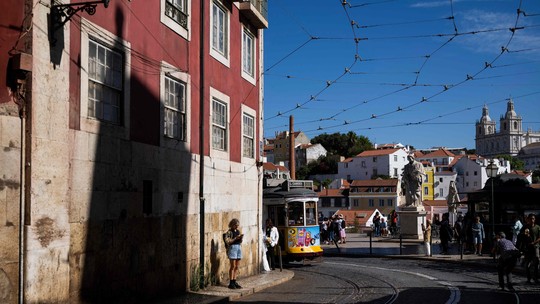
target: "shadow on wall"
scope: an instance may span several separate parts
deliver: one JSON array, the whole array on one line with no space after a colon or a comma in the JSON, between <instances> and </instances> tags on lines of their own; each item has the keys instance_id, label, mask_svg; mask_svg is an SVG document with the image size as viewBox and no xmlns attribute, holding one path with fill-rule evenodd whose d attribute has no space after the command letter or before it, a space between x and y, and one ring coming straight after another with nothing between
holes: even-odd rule
<instances>
[{"instance_id":1,"label":"shadow on wall","mask_svg":"<svg viewBox=\"0 0 540 304\"><path fill-rule=\"evenodd\" d=\"M119 117L130 116L129 139L118 135L123 133L124 121L118 126L102 123L98 134L93 159L87 162L92 167L88 171L93 177L87 190L90 194L88 218L78 223L72 223L72 235L77 232L80 238L72 237L70 256L72 295L78 292L75 288L79 287L81 301L96 303L121 301L126 302L140 302L150 298L154 299L180 293L186 290L186 275L187 245L186 241L188 196L191 172L191 153L160 147L160 95L150 91L145 82L159 82L159 73L145 74L144 67L136 67L137 63L132 60L130 86L130 111L125 115L121 112ZM122 33L123 15L121 10L116 10L117 33ZM111 49L123 50L120 45L111 45ZM73 194L72 204L76 204L79 199ZM80 285L72 282L80 279ZM100 37L94 37L98 42Z\"/></svg>"}]
</instances>

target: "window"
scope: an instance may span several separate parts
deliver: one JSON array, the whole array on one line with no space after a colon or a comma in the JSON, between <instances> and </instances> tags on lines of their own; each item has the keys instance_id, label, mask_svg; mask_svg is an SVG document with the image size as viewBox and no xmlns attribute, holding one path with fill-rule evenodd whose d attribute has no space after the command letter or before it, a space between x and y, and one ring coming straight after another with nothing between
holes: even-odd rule
<instances>
[{"instance_id":1,"label":"window","mask_svg":"<svg viewBox=\"0 0 540 304\"><path fill-rule=\"evenodd\" d=\"M424 187L424 195L428 195L429 193L429 188L428 187Z\"/></svg>"},{"instance_id":2,"label":"window","mask_svg":"<svg viewBox=\"0 0 540 304\"><path fill-rule=\"evenodd\" d=\"M213 1L211 8L211 38L211 55L226 66L229 66L229 18L228 11L223 7L216 1Z\"/></svg>"},{"instance_id":3,"label":"window","mask_svg":"<svg viewBox=\"0 0 540 304\"><path fill-rule=\"evenodd\" d=\"M353 206L358 207L359 205L359 199L353 199Z\"/></svg>"},{"instance_id":4,"label":"window","mask_svg":"<svg viewBox=\"0 0 540 304\"><path fill-rule=\"evenodd\" d=\"M186 139L186 84L169 77L165 77L164 100L164 135L167 137L174 138L183 141Z\"/></svg>"},{"instance_id":5,"label":"window","mask_svg":"<svg viewBox=\"0 0 540 304\"><path fill-rule=\"evenodd\" d=\"M93 40L89 40L88 65L88 116L99 120L116 124L121 124L121 117L122 111L121 106L122 102L123 82L123 59L121 54Z\"/></svg>"},{"instance_id":6,"label":"window","mask_svg":"<svg viewBox=\"0 0 540 304\"><path fill-rule=\"evenodd\" d=\"M443 178L439 178L439 182L442 183L443 182Z\"/></svg>"},{"instance_id":7,"label":"window","mask_svg":"<svg viewBox=\"0 0 540 304\"><path fill-rule=\"evenodd\" d=\"M379 199L379 206L383 207L384 205L384 199Z\"/></svg>"},{"instance_id":8,"label":"window","mask_svg":"<svg viewBox=\"0 0 540 304\"><path fill-rule=\"evenodd\" d=\"M191 1L185 0L160 0L161 10L160 21L170 29L185 39L190 40L189 34L191 17L190 14L191 5Z\"/></svg>"},{"instance_id":9,"label":"window","mask_svg":"<svg viewBox=\"0 0 540 304\"><path fill-rule=\"evenodd\" d=\"M396 155L394 155L394 161L396 161L397 163L398 157L397 155Z\"/></svg>"},{"instance_id":10,"label":"window","mask_svg":"<svg viewBox=\"0 0 540 304\"><path fill-rule=\"evenodd\" d=\"M366 168L366 164L365 161L361 161L361 166L362 168Z\"/></svg>"},{"instance_id":11,"label":"window","mask_svg":"<svg viewBox=\"0 0 540 304\"><path fill-rule=\"evenodd\" d=\"M377 157L373 157L372 159L374 163L377 162Z\"/></svg>"},{"instance_id":12,"label":"window","mask_svg":"<svg viewBox=\"0 0 540 304\"><path fill-rule=\"evenodd\" d=\"M255 135L254 128L254 117L245 113L243 115L243 156L246 157L250 158L254 158L254 144L255 138L254 133Z\"/></svg>"},{"instance_id":13,"label":"window","mask_svg":"<svg viewBox=\"0 0 540 304\"><path fill-rule=\"evenodd\" d=\"M398 175L398 169L397 168L393 168L394 173L393 174L394 177L397 177Z\"/></svg>"},{"instance_id":14,"label":"window","mask_svg":"<svg viewBox=\"0 0 540 304\"><path fill-rule=\"evenodd\" d=\"M473 184L474 187L477 187L478 186L478 182L476 181L474 181Z\"/></svg>"},{"instance_id":15,"label":"window","mask_svg":"<svg viewBox=\"0 0 540 304\"><path fill-rule=\"evenodd\" d=\"M227 113L227 104L213 97L212 108L212 147L215 149L225 151L227 150L227 120L228 122Z\"/></svg>"},{"instance_id":16,"label":"window","mask_svg":"<svg viewBox=\"0 0 540 304\"><path fill-rule=\"evenodd\" d=\"M254 37L245 27L242 31L242 76L251 82L255 84L255 58Z\"/></svg>"},{"instance_id":17,"label":"window","mask_svg":"<svg viewBox=\"0 0 540 304\"><path fill-rule=\"evenodd\" d=\"M374 200L373 199L369 199L368 204L369 202L369 207L374 207Z\"/></svg>"},{"instance_id":18,"label":"window","mask_svg":"<svg viewBox=\"0 0 540 304\"><path fill-rule=\"evenodd\" d=\"M388 199L387 201L387 205L389 206L393 206L393 200L392 199Z\"/></svg>"},{"instance_id":19,"label":"window","mask_svg":"<svg viewBox=\"0 0 540 304\"><path fill-rule=\"evenodd\" d=\"M183 27L187 29L187 0L165 0L165 15Z\"/></svg>"},{"instance_id":20,"label":"window","mask_svg":"<svg viewBox=\"0 0 540 304\"><path fill-rule=\"evenodd\" d=\"M444 197L444 190L445 189L441 188L440 187L439 192L440 197Z\"/></svg>"},{"instance_id":21,"label":"window","mask_svg":"<svg viewBox=\"0 0 540 304\"><path fill-rule=\"evenodd\" d=\"M474 171L474 176L477 176L478 174L478 172L476 171Z\"/></svg>"}]
</instances>

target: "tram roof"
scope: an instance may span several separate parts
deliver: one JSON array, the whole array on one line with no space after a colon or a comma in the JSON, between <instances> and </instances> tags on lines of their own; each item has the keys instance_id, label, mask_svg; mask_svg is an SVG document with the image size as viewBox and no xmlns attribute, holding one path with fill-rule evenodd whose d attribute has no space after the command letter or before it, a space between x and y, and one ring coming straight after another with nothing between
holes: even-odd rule
<instances>
[{"instance_id":1,"label":"tram roof","mask_svg":"<svg viewBox=\"0 0 540 304\"><path fill-rule=\"evenodd\" d=\"M303 197L314 197L318 199L317 192L313 191L313 181L306 181L288 180L284 180L281 184L277 184L273 187L268 187L263 189L263 198L280 198Z\"/></svg>"},{"instance_id":2,"label":"tram roof","mask_svg":"<svg viewBox=\"0 0 540 304\"><path fill-rule=\"evenodd\" d=\"M267 188L263 190L263 198L283 198L306 197L313 197L316 199L318 199L317 193L311 189L301 188L292 188L288 190L281 187L274 187L272 188Z\"/></svg>"}]
</instances>

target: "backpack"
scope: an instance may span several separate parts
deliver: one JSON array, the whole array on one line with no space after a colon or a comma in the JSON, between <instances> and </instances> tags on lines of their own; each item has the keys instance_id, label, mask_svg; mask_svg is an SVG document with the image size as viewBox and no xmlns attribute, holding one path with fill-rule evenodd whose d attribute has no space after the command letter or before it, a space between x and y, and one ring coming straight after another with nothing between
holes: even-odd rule
<instances>
[{"instance_id":1,"label":"backpack","mask_svg":"<svg viewBox=\"0 0 540 304\"><path fill-rule=\"evenodd\" d=\"M228 233L228 231L224 233L223 234L222 236L224 244L227 251L229 248L229 243L227 242L228 236L229 231Z\"/></svg>"}]
</instances>

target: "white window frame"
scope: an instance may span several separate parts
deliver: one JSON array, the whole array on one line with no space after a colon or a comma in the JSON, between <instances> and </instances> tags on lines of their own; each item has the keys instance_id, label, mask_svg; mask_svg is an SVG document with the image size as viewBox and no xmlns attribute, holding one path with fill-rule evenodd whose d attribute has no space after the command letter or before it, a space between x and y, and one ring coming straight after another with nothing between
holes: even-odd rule
<instances>
[{"instance_id":1,"label":"white window frame","mask_svg":"<svg viewBox=\"0 0 540 304\"><path fill-rule=\"evenodd\" d=\"M161 62L160 85L160 98L161 102L160 123L160 145L173 149L178 149L188 151L190 150L191 127L191 79L190 75L184 72L180 72L179 69L166 62ZM173 79L185 83L185 137L183 141L176 138L167 137L164 130L165 110L164 99L165 101L165 85L166 77L169 77Z\"/></svg>"},{"instance_id":2,"label":"white window frame","mask_svg":"<svg viewBox=\"0 0 540 304\"><path fill-rule=\"evenodd\" d=\"M130 87L131 71L129 67L131 66L131 47L130 43L118 37L101 27L92 23L85 18L81 18L81 51L80 58L81 62L80 77L80 117L81 115L80 130L92 133L105 133L112 134L121 138L128 139L130 135L129 133L130 127ZM91 38L98 43L109 48L122 53L123 57L123 81L122 98L120 104L120 124L118 125L90 117L88 113L89 97L88 91L89 89L89 45Z\"/></svg>"},{"instance_id":3,"label":"white window frame","mask_svg":"<svg viewBox=\"0 0 540 304\"><path fill-rule=\"evenodd\" d=\"M253 163L253 161L257 156L256 146L257 138L257 120L256 111L242 104L242 124L241 129L242 147L241 145L242 161L244 163ZM244 155L244 137L248 135L245 133L244 116L247 115L253 119L253 124L252 128L253 128L252 142L252 146L253 156L249 157Z\"/></svg>"},{"instance_id":4,"label":"white window frame","mask_svg":"<svg viewBox=\"0 0 540 304\"><path fill-rule=\"evenodd\" d=\"M210 126L209 130L210 148L210 156L213 157L229 160L230 158L230 103L230 97L227 95L211 87L210 90ZM213 147L213 120L214 116L213 111L213 103L215 99L222 103L226 105L227 115L226 119L225 146L226 146L225 150L217 149Z\"/></svg>"},{"instance_id":5,"label":"white window frame","mask_svg":"<svg viewBox=\"0 0 540 304\"><path fill-rule=\"evenodd\" d=\"M220 1L214 0L210 0L210 33L209 37L210 41L210 55L223 64L228 67L230 67L230 12L222 5ZM222 53L214 48L213 39L215 30L214 27L214 22L219 22L214 20L214 15L213 13L215 8L223 12L225 19L223 23L224 31L224 43L226 44Z\"/></svg>"},{"instance_id":6,"label":"white window frame","mask_svg":"<svg viewBox=\"0 0 540 304\"><path fill-rule=\"evenodd\" d=\"M187 23L187 27L185 28L175 21L170 17L166 15L166 0L160 0L160 21L170 29L188 41L192 40L191 39L191 0L186 0L186 5Z\"/></svg>"},{"instance_id":7,"label":"white window frame","mask_svg":"<svg viewBox=\"0 0 540 304\"><path fill-rule=\"evenodd\" d=\"M256 40L255 35L251 33L247 27L242 26L241 32L242 46L242 63L241 74L243 78L254 85L256 84L255 74L256 72L256 64L257 60L256 55ZM251 67L251 73L245 70L246 63L248 63L248 60ZM250 39L252 45L246 44L246 39ZM250 47L250 49L247 48Z\"/></svg>"}]
</instances>

